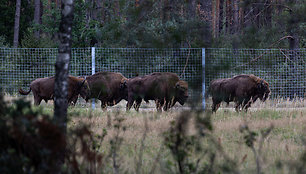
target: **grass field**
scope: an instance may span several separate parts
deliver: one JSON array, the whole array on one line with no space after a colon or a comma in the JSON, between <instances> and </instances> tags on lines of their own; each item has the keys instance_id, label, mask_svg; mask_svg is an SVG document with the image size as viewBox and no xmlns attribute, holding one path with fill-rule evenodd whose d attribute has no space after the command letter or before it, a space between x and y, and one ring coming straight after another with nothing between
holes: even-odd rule
<instances>
[{"instance_id":1,"label":"grass field","mask_svg":"<svg viewBox=\"0 0 306 174\"><path fill-rule=\"evenodd\" d=\"M251 130L259 133L273 125L273 129L264 142L262 150L262 170L266 173L290 173L289 169L285 168L281 170L276 167L279 161L285 161L287 162L297 160L305 149L303 142L303 138L305 137L306 109L277 110L273 109L265 109L243 113L237 113L231 110L223 109L212 115L213 132L211 132L221 145L228 156L239 164L239 168L242 173L256 173L256 166L254 154L251 149L245 145L243 135L239 130L241 126L247 124ZM86 109L69 109L69 115L70 121L69 126L73 127L78 125L85 124L90 125L92 132L97 135L102 135L104 129L108 132L104 140L100 151L108 151L110 147L109 143L116 135L117 130L114 126L116 117L123 117L122 127L125 127L125 131L120 131L120 136L123 140L118 156L118 162L122 171L128 171L128 173L134 173L137 165L137 159L140 152L143 152L142 162L143 166L143 173L148 173L153 169L153 164L157 165L156 173L168 171L163 166L173 160L170 151L163 147L161 153L160 150L164 142L164 137L163 133L170 129L171 121L176 120L180 113L172 111L166 113L158 114L154 111L143 111L138 113L133 111L128 113L122 112L108 112L96 111L92 112ZM187 130L191 135L197 132L193 122L191 121ZM258 148L258 141L255 141L255 148ZM158 163L155 164L155 159L159 156ZM142 141L144 145L142 150Z\"/></svg>"},{"instance_id":2,"label":"grass field","mask_svg":"<svg viewBox=\"0 0 306 174\"><path fill-rule=\"evenodd\" d=\"M192 162L196 163L195 159L200 159L202 165L209 165L211 158L211 153L216 151L216 163L220 166L227 162L226 158L236 162L238 170L242 173L256 173L256 162L253 150L260 154L260 162L261 170L265 173L293 173L289 166L283 164L290 164L294 161L298 161L300 157L305 150L306 112L305 101L301 100L292 101L279 99L279 100L269 101L265 104L261 103L255 103L251 110L247 112L236 113L232 108L225 106L209 117L213 126L213 130L208 132L209 136L199 139L198 140L202 147L201 153L194 149L189 150L188 159ZM114 160L120 173L178 173L177 165L171 151L165 145L165 132L169 132L173 124L172 122L178 119L182 114L186 114L190 117L186 129L186 136L195 136L199 134L196 116L205 117L204 112L198 115L194 112L190 113L180 107L172 108L169 112L157 113L155 109L150 105L145 105L137 112L133 110L129 112L124 111L124 103L117 106L104 112L99 108L93 111L88 107L69 107L68 112L68 116L69 120L68 127L73 128L83 125L88 125L98 141L96 150L105 156L105 164L104 169L105 173L110 173L114 172ZM240 131L242 126L246 126L257 134L253 149L249 147L245 144L245 134ZM264 140L261 152L258 151L260 144L261 131L266 130L271 126L274 127ZM49 104L44 104L40 108L45 113L53 115L53 105ZM114 142L120 140L117 146L113 146ZM104 133L106 133L105 138L101 138ZM114 157L114 148L116 152L116 156ZM207 151L203 156L202 151ZM222 147L221 152L219 146ZM218 145L214 144L216 141Z\"/></svg>"}]
</instances>

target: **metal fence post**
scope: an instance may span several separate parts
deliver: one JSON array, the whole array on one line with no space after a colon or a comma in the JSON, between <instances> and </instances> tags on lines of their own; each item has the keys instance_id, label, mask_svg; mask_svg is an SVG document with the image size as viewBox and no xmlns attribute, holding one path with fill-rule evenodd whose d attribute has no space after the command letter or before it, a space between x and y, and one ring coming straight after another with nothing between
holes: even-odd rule
<instances>
[{"instance_id":1,"label":"metal fence post","mask_svg":"<svg viewBox=\"0 0 306 174\"><path fill-rule=\"evenodd\" d=\"M204 111L205 109L205 48L202 48L202 107Z\"/></svg>"},{"instance_id":2,"label":"metal fence post","mask_svg":"<svg viewBox=\"0 0 306 174\"><path fill-rule=\"evenodd\" d=\"M95 74L95 47L92 47L91 50L92 64L92 75ZM92 103L92 108L94 111L95 107L95 100L93 100Z\"/></svg>"}]
</instances>

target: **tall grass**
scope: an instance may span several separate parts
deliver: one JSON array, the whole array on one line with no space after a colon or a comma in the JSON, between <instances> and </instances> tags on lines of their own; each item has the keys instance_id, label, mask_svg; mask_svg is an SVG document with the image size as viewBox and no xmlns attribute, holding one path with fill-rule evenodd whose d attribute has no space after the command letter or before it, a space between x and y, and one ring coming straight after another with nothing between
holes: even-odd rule
<instances>
[{"instance_id":1,"label":"tall grass","mask_svg":"<svg viewBox=\"0 0 306 174\"><path fill-rule=\"evenodd\" d=\"M305 108L306 106L306 101L304 98L300 98L296 97L291 99L289 98L278 97L276 98L266 100L268 101L263 102L258 99L250 108L250 110L264 109L288 109ZM108 107L110 111L125 110L127 102L123 100L123 101L112 107ZM91 102L86 103L85 100L79 97L78 101L75 107L80 108L91 108ZM140 110L150 110L155 109L155 102L150 101L152 102L146 103L147 102L142 102ZM5 98L6 102L10 103L14 100L15 100L19 98L22 98L16 94L17 95L11 95L7 94L3 97ZM190 109L192 106L187 103L183 106L182 106L177 103L175 106L175 109L186 110ZM225 102L221 104L220 109L230 109L230 110L234 109L234 104L232 101L228 106ZM49 100L46 104L43 100L41 103L42 106L47 107L53 107L53 101ZM206 108L211 109L212 100L210 96L209 98L206 99ZM32 94L27 96L21 96L25 99L33 104L34 102ZM95 108L99 109L101 108L101 104L99 100L96 100Z\"/></svg>"},{"instance_id":2,"label":"tall grass","mask_svg":"<svg viewBox=\"0 0 306 174\"><path fill-rule=\"evenodd\" d=\"M269 108L261 103L254 103L254 108L247 113L243 112L237 113L225 106L214 114L200 112L193 110L174 108L168 112L158 113L153 109L144 107L138 112L133 110L125 112L123 103L105 112L99 108L91 111L90 107L68 107L68 146L72 156L67 164L69 172L92 173L298 173L306 171L305 136L306 110L304 100L296 100L294 101L286 101L290 109L282 108L283 106ZM32 113L45 115L53 115L53 104L42 104L42 106L36 107L31 106ZM11 109L16 109L14 102L15 98L6 97L7 103L11 103ZM278 101L268 101L267 104L274 103ZM78 164L75 168L70 164Z\"/></svg>"},{"instance_id":3,"label":"tall grass","mask_svg":"<svg viewBox=\"0 0 306 174\"><path fill-rule=\"evenodd\" d=\"M239 113L229 110L221 110L211 116L213 130L210 134L214 137L223 148L224 153L228 155L230 159L237 162L239 170L243 173L256 173L256 161L252 149L245 145L245 140L244 136L240 131L240 127L244 125L248 125L249 129L259 134L263 130L267 129L273 124L273 128L268 136L263 140L261 170L265 173L274 173L280 170L276 165L281 161L293 161L298 159L304 149L303 139L304 135L306 119L306 109L292 110L287 110L261 109L263 110L253 111L246 113ZM142 169L144 173L148 173L156 164L155 159L160 157L157 167L155 166L157 173L161 171L172 171L165 166L174 165L171 150L164 147L162 153L160 149L164 142L164 133L171 129L172 122L180 117L180 113L172 111L166 113L158 114L152 111L134 112L124 113L126 112L115 113L109 112L105 113L101 111L93 113L91 117L86 115L76 117L70 114L71 122L70 126L78 125L81 123L86 123L91 126L91 130L98 135L102 133L104 128L107 130L108 134L105 138L101 151L106 151L109 147L108 141L115 135L115 131L112 126L117 113L125 119L122 123L126 130L122 134L123 140L119 155L122 163L122 168L129 173L133 173L138 159L139 152L143 153L142 156L142 164L147 167ZM187 127L187 135L196 135L198 132L195 118L189 115L191 117ZM201 143L208 146L212 146L211 142L203 138ZM253 146L259 146L257 136ZM290 172L288 167L281 172ZM192 156L196 160L197 154L193 154ZM221 154L220 158L224 159ZM143 138L144 134L146 138Z\"/></svg>"}]
</instances>

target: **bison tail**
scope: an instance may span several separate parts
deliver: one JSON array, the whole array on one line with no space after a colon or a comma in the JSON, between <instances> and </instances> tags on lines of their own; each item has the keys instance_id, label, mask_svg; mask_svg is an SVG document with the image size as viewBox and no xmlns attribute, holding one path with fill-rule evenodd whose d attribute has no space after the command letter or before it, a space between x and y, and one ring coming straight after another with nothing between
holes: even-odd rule
<instances>
[{"instance_id":1,"label":"bison tail","mask_svg":"<svg viewBox=\"0 0 306 174\"><path fill-rule=\"evenodd\" d=\"M19 89L19 93L23 95L28 95L31 91L31 87L29 91L23 91L20 87Z\"/></svg>"}]
</instances>

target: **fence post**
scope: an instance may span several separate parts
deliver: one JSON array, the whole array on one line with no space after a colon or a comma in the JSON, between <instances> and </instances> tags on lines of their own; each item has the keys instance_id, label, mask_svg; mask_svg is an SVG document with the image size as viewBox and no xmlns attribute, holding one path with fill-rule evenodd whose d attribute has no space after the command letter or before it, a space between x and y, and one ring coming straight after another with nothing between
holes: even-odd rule
<instances>
[{"instance_id":1,"label":"fence post","mask_svg":"<svg viewBox=\"0 0 306 174\"><path fill-rule=\"evenodd\" d=\"M202 107L204 111L205 109L205 48L202 48Z\"/></svg>"},{"instance_id":2,"label":"fence post","mask_svg":"<svg viewBox=\"0 0 306 174\"><path fill-rule=\"evenodd\" d=\"M95 47L92 47L91 50L92 64L92 75L95 74ZM93 100L92 103L92 108L94 111L95 107L95 100Z\"/></svg>"}]
</instances>

